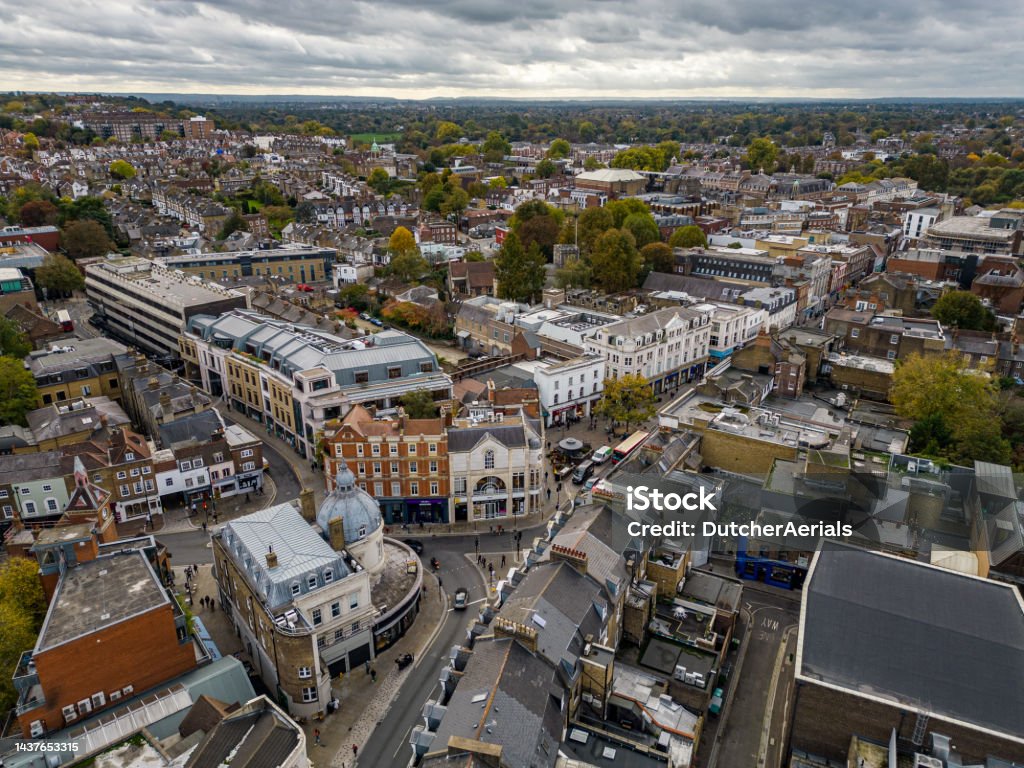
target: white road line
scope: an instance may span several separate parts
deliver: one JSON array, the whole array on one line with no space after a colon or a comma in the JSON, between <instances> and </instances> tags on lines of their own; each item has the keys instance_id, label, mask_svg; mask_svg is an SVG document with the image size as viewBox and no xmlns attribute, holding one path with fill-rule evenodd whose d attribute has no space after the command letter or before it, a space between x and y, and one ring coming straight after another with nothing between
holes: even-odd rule
<instances>
[{"instance_id":1,"label":"white road line","mask_svg":"<svg viewBox=\"0 0 1024 768\"><path fill-rule=\"evenodd\" d=\"M406 732L393 754L393 757L396 757L398 752L407 745L407 738L412 729L412 725Z\"/></svg>"}]
</instances>

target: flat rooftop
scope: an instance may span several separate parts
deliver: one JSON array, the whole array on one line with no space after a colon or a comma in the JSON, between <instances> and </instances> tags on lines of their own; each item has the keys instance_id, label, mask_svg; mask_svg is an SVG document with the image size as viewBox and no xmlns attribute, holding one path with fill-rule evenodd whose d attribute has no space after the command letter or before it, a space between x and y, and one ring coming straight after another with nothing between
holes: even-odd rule
<instances>
[{"instance_id":1,"label":"flat rooftop","mask_svg":"<svg viewBox=\"0 0 1024 768\"><path fill-rule=\"evenodd\" d=\"M155 302L180 308L233 298L244 298L244 294L178 271L166 269L149 260L138 258L126 258L91 264L86 269L86 277L111 281L126 288L132 288L137 293L151 294Z\"/></svg>"},{"instance_id":2,"label":"flat rooftop","mask_svg":"<svg viewBox=\"0 0 1024 768\"><path fill-rule=\"evenodd\" d=\"M53 345L52 351L32 352L26 361L35 376L55 371L61 371L78 363L100 362L118 355L125 354L128 350L126 346L114 340L104 337L85 339L69 339L66 343Z\"/></svg>"},{"instance_id":3,"label":"flat rooftop","mask_svg":"<svg viewBox=\"0 0 1024 768\"><path fill-rule=\"evenodd\" d=\"M895 362L882 358L844 354L831 353L829 356L830 365L842 367L875 372L891 375L895 372Z\"/></svg>"},{"instance_id":4,"label":"flat rooftop","mask_svg":"<svg viewBox=\"0 0 1024 768\"><path fill-rule=\"evenodd\" d=\"M1024 690L1018 682L1024 678L1024 602L1012 586L829 541L817 554L804 587L796 671L802 680L833 686L855 695L885 702L896 708L928 712L932 717L999 734L1024 743Z\"/></svg>"},{"instance_id":5,"label":"flat rooftop","mask_svg":"<svg viewBox=\"0 0 1024 768\"><path fill-rule=\"evenodd\" d=\"M680 426L691 426L700 421L710 422L710 429L723 431L751 438L786 444L792 447L804 446L823 447L831 443L828 430L786 419L780 412L758 407L728 405L715 398L694 393L689 397L672 404L661 413L665 416L677 419Z\"/></svg>"},{"instance_id":6,"label":"flat rooftop","mask_svg":"<svg viewBox=\"0 0 1024 768\"><path fill-rule=\"evenodd\" d=\"M129 553L112 555L83 563L66 572L51 603L35 649L36 654L168 604L170 599L158 581L143 553L134 551Z\"/></svg>"}]
</instances>

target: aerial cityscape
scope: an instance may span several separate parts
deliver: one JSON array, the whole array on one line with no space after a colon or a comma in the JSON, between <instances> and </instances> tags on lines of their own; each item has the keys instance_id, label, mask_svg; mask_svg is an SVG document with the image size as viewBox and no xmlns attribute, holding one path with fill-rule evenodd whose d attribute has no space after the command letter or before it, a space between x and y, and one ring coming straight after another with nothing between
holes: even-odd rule
<instances>
[{"instance_id":1,"label":"aerial cityscape","mask_svg":"<svg viewBox=\"0 0 1024 768\"><path fill-rule=\"evenodd\" d=\"M1024 764L1024 75L1014 41L1024 29L1014 3L790 3L783 9L745 3L301 3L117 3L0 7L0 672L1 768L604 768L1016 768Z\"/></svg>"}]
</instances>

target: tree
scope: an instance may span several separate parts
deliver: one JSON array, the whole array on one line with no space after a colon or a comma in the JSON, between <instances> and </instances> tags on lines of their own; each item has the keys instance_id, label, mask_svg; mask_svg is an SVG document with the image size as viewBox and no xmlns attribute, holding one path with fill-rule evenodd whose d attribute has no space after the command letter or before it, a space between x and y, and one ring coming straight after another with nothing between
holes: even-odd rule
<instances>
[{"instance_id":1,"label":"tree","mask_svg":"<svg viewBox=\"0 0 1024 768\"><path fill-rule=\"evenodd\" d=\"M501 162L505 156L511 154L511 145L507 139L498 131L490 131L487 135L480 149L484 155L486 161L491 162Z\"/></svg>"},{"instance_id":2,"label":"tree","mask_svg":"<svg viewBox=\"0 0 1024 768\"><path fill-rule=\"evenodd\" d=\"M294 212L292 208L286 205L267 205L260 210L267 220L268 226L271 232L278 233L291 221L294 219Z\"/></svg>"},{"instance_id":3,"label":"tree","mask_svg":"<svg viewBox=\"0 0 1024 768\"><path fill-rule=\"evenodd\" d=\"M641 248L640 254L641 256L643 267L647 272L674 272L675 263L673 251L671 247L665 243L659 242L653 242Z\"/></svg>"},{"instance_id":4,"label":"tree","mask_svg":"<svg viewBox=\"0 0 1024 768\"><path fill-rule=\"evenodd\" d=\"M778 155L778 148L770 138L755 138L749 145L745 160L749 168L754 171L764 171L767 175L774 172Z\"/></svg>"},{"instance_id":5,"label":"tree","mask_svg":"<svg viewBox=\"0 0 1024 768\"><path fill-rule=\"evenodd\" d=\"M337 301L342 304L358 311L365 311L370 307L369 290L366 285L357 283L340 286L338 293Z\"/></svg>"},{"instance_id":6,"label":"tree","mask_svg":"<svg viewBox=\"0 0 1024 768\"><path fill-rule=\"evenodd\" d=\"M367 179L367 185L380 195L386 194L390 188L391 182L391 178L387 172L382 168L377 167L371 171Z\"/></svg>"},{"instance_id":7,"label":"tree","mask_svg":"<svg viewBox=\"0 0 1024 768\"><path fill-rule=\"evenodd\" d=\"M623 150L616 154L609 165L614 168L653 171L662 172L667 166L666 160L661 151L653 147L645 146L639 146Z\"/></svg>"},{"instance_id":8,"label":"tree","mask_svg":"<svg viewBox=\"0 0 1024 768\"><path fill-rule=\"evenodd\" d=\"M497 293L500 298L523 302L530 302L540 295L543 289L545 278L545 260L536 241L526 250L515 232L510 232L505 238L498 256L494 259Z\"/></svg>"},{"instance_id":9,"label":"tree","mask_svg":"<svg viewBox=\"0 0 1024 768\"><path fill-rule=\"evenodd\" d=\"M388 249L393 256L417 250L417 245L414 236L411 231L402 226L398 226L392 233L389 240Z\"/></svg>"},{"instance_id":10,"label":"tree","mask_svg":"<svg viewBox=\"0 0 1024 768\"><path fill-rule=\"evenodd\" d=\"M574 258L566 261L563 267L557 270L555 276L556 285L560 288L567 288L571 287L582 288L588 288L591 283L591 271L589 265L582 259Z\"/></svg>"},{"instance_id":11,"label":"tree","mask_svg":"<svg viewBox=\"0 0 1024 768\"><path fill-rule=\"evenodd\" d=\"M4 628L0 635L0 664L6 669L16 669L23 652L34 645L45 614L46 604L45 597L38 575L38 566L33 559L12 557L0 565L0 625ZM15 704L17 695L9 675L0 682L0 705L6 710Z\"/></svg>"},{"instance_id":12,"label":"tree","mask_svg":"<svg viewBox=\"0 0 1024 768\"><path fill-rule=\"evenodd\" d=\"M546 156L552 159L560 159L569 157L571 150L571 145L564 139L559 138L552 141L547 151Z\"/></svg>"},{"instance_id":13,"label":"tree","mask_svg":"<svg viewBox=\"0 0 1024 768\"><path fill-rule=\"evenodd\" d=\"M442 121L437 126L435 134L435 139L439 142L444 143L458 140L462 135L462 129L455 123L447 121Z\"/></svg>"},{"instance_id":14,"label":"tree","mask_svg":"<svg viewBox=\"0 0 1024 768\"><path fill-rule=\"evenodd\" d=\"M636 198L624 198L610 201L604 206L605 210L612 214L613 222L612 226L616 228L621 228L629 215L634 214L649 214L650 210L646 203Z\"/></svg>"},{"instance_id":15,"label":"tree","mask_svg":"<svg viewBox=\"0 0 1024 768\"><path fill-rule=\"evenodd\" d=\"M54 253L46 256L42 264L36 271L36 285L47 290L49 298L69 296L74 290L84 290L84 280L81 272L75 264L62 254Z\"/></svg>"},{"instance_id":16,"label":"tree","mask_svg":"<svg viewBox=\"0 0 1024 768\"><path fill-rule=\"evenodd\" d=\"M675 230L670 237L668 243L671 248L678 248L707 247L708 243L706 236L702 230L696 225L688 225Z\"/></svg>"},{"instance_id":17,"label":"tree","mask_svg":"<svg viewBox=\"0 0 1024 768\"><path fill-rule=\"evenodd\" d=\"M977 296L970 292L957 290L948 292L941 296L936 302L932 309L932 315L944 325L965 330L992 330L995 326L995 318L992 312L985 307Z\"/></svg>"},{"instance_id":18,"label":"tree","mask_svg":"<svg viewBox=\"0 0 1024 768\"><path fill-rule=\"evenodd\" d=\"M53 203L47 200L33 200L22 205L18 213L18 218L22 225L28 227L36 227L56 224L58 217L58 209Z\"/></svg>"},{"instance_id":19,"label":"tree","mask_svg":"<svg viewBox=\"0 0 1024 768\"><path fill-rule=\"evenodd\" d=\"M400 399L401 404L405 411L408 418L415 419L427 419L436 418L438 413L437 405L433 399L432 394L425 390L415 390L402 396Z\"/></svg>"},{"instance_id":20,"label":"tree","mask_svg":"<svg viewBox=\"0 0 1024 768\"><path fill-rule=\"evenodd\" d=\"M60 214L58 222L63 227L70 221L90 220L95 221L103 227L108 237L113 239L113 231L112 220L109 212L106 208L102 198L94 196L85 196L72 200L63 199L60 204Z\"/></svg>"},{"instance_id":21,"label":"tree","mask_svg":"<svg viewBox=\"0 0 1024 768\"><path fill-rule=\"evenodd\" d=\"M584 256L588 254L599 236L608 230L614 228L614 219L611 213L604 208L586 208L578 218L578 239L580 251ZM576 233L572 225L568 225L563 235L563 241L573 243Z\"/></svg>"},{"instance_id":22,"label":"tree","mask_svg":"<svg viewBox=\"0 0 1024 768\"><path fill-rule=\"evenodd\" d=\"M635 287L640 267L640 257L632 234L626 230L610 229L599 236L595 242L589 257L593 283L607 293L616 293Z\"/></svg>"},{"instance_id":23,"label":"tree","mask_svg":"<svg viewBox=\"0 0 1024 768\"><path fill-rule=\"evenodd\" d=\"M23 135L22 140L23 147L30 152L34 152L40 150L40 141L34 133L28 132Z\"/></svg>"},{"instance_id":24,"label":"tree","mask_svg":"<svg viewBox=\"0 0 1024 768\"><path fill-rule=\"evenodd\" d=\"M451 215L455 217L456 233L456 240L458 240L459 220L461 212L467 208L469 204L469 194L460 186L456 186L447 194L441 204L440 209L441 214L447 217Z\"/></svg>"},{"instance_id":25,"label":"tree","mask_svg":"<svg viewBox=\"0 0 1024 768\"><path fill-rule=\"evenodd\" d=\"M524 248L529 249L533 244L537 244L546 258L550 257L553 252L553 246L557 242L560 228L557 220L554 216L545 215L533 217L521 223L516 230Z\"/></svg>"},{"instance_id":26,"label":"tree","mask_svg":"<svg viewBox=\"0 0 1024 768\"><path fill-rule=\"evenodd\" d=\"M116 179L129 180L135 177L136 173L136 169L129 163L121 158L112 162L109 167L109 174Z\"/></svg>"},{"instance_id":27,"label":"tree","mask_svg":"<svg viewBox=\"0 0 1024 768\"><path fill-rule=\"evenodd\" d=\"M652 388L646 378L639 374L630 374L618 379L605 379L603 393L595 408L595 414L623 424L628 431L629 425L646 421L654 416L656 399Z\"/></svg>"},{"instance_id":28,"label":"tree","mask_svg":"<svg viewBox=\"0 0 1024 768\"><path fill-rule=\"evenodd\" d=\"M236 231L247 231L248 227L240 212L233 207L222 225L217 236L217 240L224 240Z\"/></svg>"},{"instance_id":29,"label":"tree","mask_svg":"<svg viewBox=\"0 0 1024 768\"><path fill-rule=\"evenodd\" d=\"M911 445L912 451L925 452L960 463L977 460L1007 463L1010 457L1010 444L1002 435L998 408L996 383L982 372L967 370L959 354L951 352L944 355L926 357L913 353L897 364L890 393L890 399L899 415L917 422Z\"/></svg>"},{"instance_id":30,"label":"tree","mask_svg":"<svg viewBox=\"0 0 1024 768\"><path fill-rule=\"evenodd\" d=\"M423 274L429 270L429 265L416 247L392 254L387 268L387 274L394 277L402 282L407 283L418 280Z\"/></svg>"},{"instance_id":31,"label":"tree","mask_svg":"<svg viewBox=\"0 0 1024 768\"><path fill-rule=\"evenodd\" d=\"M605 167L597 158L592 156L588 156L584 161L584 170L590 172Z\"/></svg>"},{"instance_id":32,"label":"tree","mask_svg":"<svg viewBox=\"0 0 1024 768\"><path fill-rule=\"evenodd\" d=\"M660 242L661 234L656 222L650 213L633 213L626 217L621 228L629 231L633 235L636 247L641 248L648 245Z\"/></svg>"},{"instance_id":33,"label":"tree","mask_svg":"<svg viewBox=\"0 0 1024 768\"><path fill-rule=\"evenodd\" d=\"M36 382L30 371L26 369L21 360L11 355L0 356L0 423L26 425L25 414L36 408L37 392Z\"/></svg>"},{"instance_id":34,"label":"tree","mask_svg":"<svg viewBox=\"0 0 1024 768\"><path fill-rule=\"evenodd\" d=\"M95 220L86 219L71 221L65 226L61 234L61 247L70 258L75 260L103 256L115 247L103 226Z\"/></svg>"},{"instance_id":35,"label":"tree","mask_svg":"<svg viewBox=\"0 0 1024 768\"><path fill-rule=\"evenodd\" d=\"M535 167L535 174L537 178L545 179L553 176L557 173L558 167L553 161L547 158L543 158Z\"/></svg>"},{"instance_id":36,"label":"tree","mask_svg":"<svg viewBox=\"0 0 1024 768\"><path fill-rule=\"evenodd\" d=\"M296 222L303 223L316 223L318 214L317 206L310 201L304 200L296 206L294 214Z\"/></svg>"},{"instance_id":37,"label":"tree","mask_svg":"<svg viewBox=\"0 0 1024 768\"><path fill-rule=\"evenodd\" d=\"M22 360L32 350L32 346L28 338L17 324L5 316L0 315L0 355L9 356Z\"/></svg>"}]
</instances>

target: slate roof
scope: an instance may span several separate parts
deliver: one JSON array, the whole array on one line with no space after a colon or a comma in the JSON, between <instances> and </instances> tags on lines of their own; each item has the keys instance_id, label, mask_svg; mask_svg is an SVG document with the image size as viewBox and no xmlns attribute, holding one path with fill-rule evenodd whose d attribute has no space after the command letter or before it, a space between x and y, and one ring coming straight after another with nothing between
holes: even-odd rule
<instances>
[{"instance_id":1,"label":"slate roof","mask_svg":"<svg viewBox=\"0 0 1024 768\"><path fill-rule=\"evenodd\" d=\"M1024 602L1011 586L829 541L816 557L804 588L797 663L798 674L806 680L819 681L859 695L885 699L895 707L918 711L1024 741L1024 690L1018 682L1024 678Z\"/></svg>"},{"instance_id":2,"label":"slate roof","mask_svg":"<svg viewBox=\"0 0 1024 768\"><path fill-rule=\"evenodd\" d=\"M466 452L471 450L488 435L500 443L510 448L525 447L530 436L523 425L516 425L500 426L493 424L488 424L474 427L458 428L453 427L448 429L448 445L449 453L456 452Z\"/></svg>"},{"instance_id":3,"label":"slate roof","mask_svg":"<svg viewBox=\"0 0 1024 768\"><path fill-rule=\"evenodd\" d=\"M226 717L210 731L189 757L185 768L217 768L229 764L234 768L276 768L283 765L299 744L298 726L270 708L254 711L243 711Z\"/></svg>"}]
</instances>

